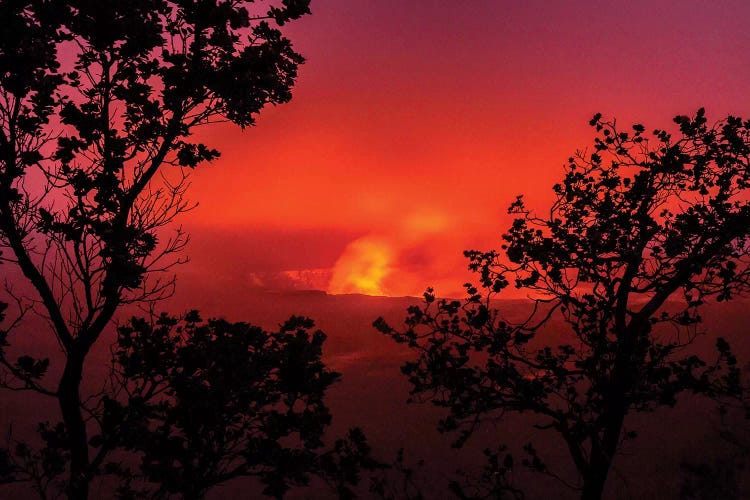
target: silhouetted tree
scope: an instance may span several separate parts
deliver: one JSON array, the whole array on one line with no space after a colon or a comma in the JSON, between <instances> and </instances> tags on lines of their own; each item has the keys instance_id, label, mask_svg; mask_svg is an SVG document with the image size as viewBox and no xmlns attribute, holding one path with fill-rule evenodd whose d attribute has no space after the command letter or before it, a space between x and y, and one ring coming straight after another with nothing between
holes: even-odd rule
<instances>
[{"instance_id":1,"label":"silhouetted tree","mask_svg":"<svg viewBox=\"0 0 750 500\"><path fill-rule=\"evenodd\" d=\"M35 291L25 299L17 287L14 292L19 304L32 304L35 312L47 320L64 353L64 369L58 384L49 388L42 379L49 362L24 355L16 361L0 356L5 387L34 390L57 400L70 448L68 496L85 499L96 464L91 463L80 385L86 356L122 304L157 299L171 293L171 279L148 279L151 272L168 270L186 241L181 231L167 239L156 233L190 205L184 200L187 170L219 156L218 151L189 140L194 127L224 119L248 127L264 105L288 102L301 58L277 27L308 13L309 0L282 0L265 8L250 1L184 0L87 1L1 0L0 5L0 155L0 249L7 250L1 259L18 267Z\"/></svg>"},{"instance_id":2,"label":"silhouetted tree","mask_svg":"<svg viewBox=\"0 0 750 500\"><path fill-rule=\"evenodd\" d=\"M160 498L173 493L187 499L202 498L209 488L238 477L257 476L265 485L265 494L279 498L293 485L308 485L310 473L322 476L344 499L354 496L349 487L358 484L360 467L374 468L377 464L369 458L370 450L361 432L354 429L330 451L321 451L323 432L332 419L324 400L326 390L339 378L338 374L327 369L321 359L324 334L319 330L312 332L313 322L307 318L292 317L275 333L244 323L230 323L220 319L202 322L196 311L180 319L164 314L152 321L137 317L118 329L118 342L113 352L113 385L121 394L103 399L102 433L91 439L104 457L109 449L122 448L136 452L141 457L140 474L135 474L115 462L104 468L126 475L125 487L138 478L155 484L155 488L130 491L140 497Z\"/></svg>"},{"instance_id":3,"label":"silhouetted tree","mask_svg":"<svg viewBox=\"0 0 750 500\"><path fill-rule=\"evenodd\" d=\"M746 498L750 487L750 477L747 473L750 448L750 403L747 399L747 389L739 400L722 401L718 409L720 418L718 422L712 424L716 431L710 442L716 447L707 453L702 449L697 453L689 453L680 465L682 480L680 497L686 499L710 499L714 498L731 499ZM745 379L744 388L748 389L750 380ZM745 371L750 366L745 365Z\"/></svg>"},{"instance_id":4,"label":"silhouetted tree","mask_svg":"<svg viewBox=\"0 0 750 500\"><path fill-rule=\"evenodd\" d=\"M370 478L370 492L374 494L376 498L384 500L424 500L424 496L420 487L417 481L417 475L420 469L424 464L423 460L418 461L416 465L412 467L406 464L404 457L404 449L402 448L397 451L395 460L386 467L381 468L381 474L373 474Z\"/></svg>"},{"instance_id":5,"label":"silhouetted tree","mask_svg":"<svg viewBox=\"0 0 750 500\"><path fill-rule=\"evenodd\" d=\"M674 405L679 393L689 391L715 397L740 391L739 372L726 340L717 338L718 356L710 362L681 350L697 335L701 306L708 300L724 301L748 292L750 277L750 122L732 116L709 127L702 109L693 117L677 116L678 136L656 129L650 137L641 124L624 131L597 115L590 122L598 133L592 150L578 153L568 161L563 182L554 186L555 200L548 215L538 216L526 208L521 196L509 207L517 217L504 237L501 251L468 251L469 268L478 274L478 286L467 285L467 300L437 300L430 288L425 295L425 306L410 308L404 329L396 331L379 318L376 328L413 348L419 357L402 368L413 385L412 392L448 409L449 415L440 423L443 431L460 431L460 446L486 418L496 418L507 411L534 414L537 428L554 431L562 438L582 479L582 499L600 498L613 460L623 441L635 435L622 427L628 414ZM503 316L501 303L491 301L508 286L526 292L532 309L527 319L518 322ZM549 471L532 446L531 468ZM564 331L556 332L551 320L560 320Z\"/></svg>"}]
</instances>

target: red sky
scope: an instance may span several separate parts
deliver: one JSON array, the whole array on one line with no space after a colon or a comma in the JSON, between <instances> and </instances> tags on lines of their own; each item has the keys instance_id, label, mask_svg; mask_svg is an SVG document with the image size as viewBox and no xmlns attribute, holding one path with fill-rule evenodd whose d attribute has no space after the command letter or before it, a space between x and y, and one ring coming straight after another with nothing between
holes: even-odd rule
<instances>
[{"instance_id":1,"label":"red sky","mask_svg":"<svg viewBox=\"0 0 750 500\"><path fill-rule=\"evenodd\" d=\"M263 111L256 127L243 131L228 125L207 127L198 134L224 154L220 160L195 171L190 196L201 205L181 220L193 237L190 264L180 272L222 274L270 288L310 288L392 295L418 294L431 284L442 294L457 294L466 278L463 248L495 248L508 219L503 212L517 194L525 193L530 206L544 208L550 201L551 186L561 178L563 161L577 149L590 145L593 135L586 122L597 111L628 125L637 121L650 128L667 126L675 114L690 114L703 105L716 120L729 113L750 116L750 29L750 3L746 1L603 2L495 1L312 0L312 15L289 26L288 33L305 58L292 103Z\"/></svg>"}]
</instances>

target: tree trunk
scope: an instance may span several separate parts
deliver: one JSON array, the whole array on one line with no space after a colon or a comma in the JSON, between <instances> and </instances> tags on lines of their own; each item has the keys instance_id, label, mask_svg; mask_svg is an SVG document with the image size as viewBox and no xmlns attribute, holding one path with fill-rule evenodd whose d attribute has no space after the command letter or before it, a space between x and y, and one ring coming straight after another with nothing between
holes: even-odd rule
<instances>
[{"instance_id":1,"label":"tree trunk","mask_svg":"<svg viewBox=\"0 0 750 500\"><path fill-rule=\"evenodd\" d=\"M607 479L609 469L612 461L610 457L605 456L605 452L592 453L589 462L589 470L587 474L584 478L583 488L581 498L583 500L597 500L601 499Z\"/></svg>"},{"instance_id":2,"label":"tree trunk","mask_svg":"<svg viewBox=\"0 0 750 500\"><path fill-rule=\"evenodd\" d=\"M89 481L89 454L86 424L81 411L80 386L82 378L83 361L86 354L72 349L67 354L66 365L60 381L58 392L58 399L65 428L70 438L71 450L70 480L68 487L68 498L74 500L84 500L88 499Z\"/></svg>"},{"instance_id":3,"label":"tree trunk","mask_svg":"<svg viewBox=\"0 0 750 500\"><path fill-rule=\"evenodd\" d=\"M635 378L645 359L645 352L639 349L641 339L650 334L651 328L646 318L640 317L635 319L623 330L618 331L617 335L619 344L612 372L609 379L609 383L604 392L605 404L602 416L601 438L593 439L587 469L582 473L584 482L581 500L599 500L602 496L609 471L620 441L620 437L624 421L629 409L628 395L636 383Z\"/></svg>"},{"instance_id":4,"label":"tree trunk","mask_svg":"<svg viewBox=\"0 0 750 500\"><path fill-rule=\"evenodd\" d=\"M610 388L606 409L603 415L603 431L600 439L593 440L590 453L588 467L584 476L584 484L581 499L586 500L597 500L602 497L608 474L620 441L620 437L623 425L629 406L626 400L627 391L632 383L632 378L628 371L615 370L616 379Z\"/></svg>"}]
</instances>

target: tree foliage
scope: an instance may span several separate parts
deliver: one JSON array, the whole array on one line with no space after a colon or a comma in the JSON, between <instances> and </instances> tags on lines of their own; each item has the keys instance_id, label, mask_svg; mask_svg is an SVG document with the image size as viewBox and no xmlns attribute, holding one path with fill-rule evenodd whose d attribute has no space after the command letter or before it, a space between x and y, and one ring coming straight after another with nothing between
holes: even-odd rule
<instances>
[{"instance_id":1,"label":"tree foliage","mask_svg":"<svg viewBox=\"0 0 750 500\"><path fill-rule=\"evenodd\" d=\"M364 436L356 428L330 451L322 451L324 430L331 424L331 415L324 401L325 392L340 376L327 369L321 359L324 334L320 330L312 331L313 322L307 318L292 317L272 333L246 323L230 323L224 320L202 321L196 311L180 319L163 314L153 322L137 317L118 329L118 342L113 354L113 385L124 393L117 397L105 397L101 434L91 439L98 448L123 448L135 452L141 458L138 475L128 474L128 481L139 478L154 485L139 492L139 496L160 497L175 493L184 498L202 498L208 489L237 477L256 476L265 484L264 494L281 498L291 485L307 485L311 473L330 481L344 497L359 482L360 465L374 467ZM122 473L121 464L111 464L109 469Z\"/></svg>"},{"instance_id":2,"label":"tree foliage","mask_svg":"<svg viewBox=\"0 0 750 500\"><path fill-rule=\"evenodd\" d=\"M242 127L251 126L263 106L288 102L302 60L279 27L309 13L309 0L282 0L261 5L249 0L169 0L99 1L1 0L0 13L4 25L0 33L0 250L5 250L0 260L17 267L27 280L31 293L20 287L8 290L21 318L29 309L45 319L66 356L60 380L49 387L43 378L49 362L26 354L14 361L0 350L0 382L11 389L31 389L56 399L70 444L69 495L74 498L87 498L89 481L96 468L89 455L84 403L80 388L85 358L122 304L162 298L172 293L172 279L155 276L181 260L176 255L187 242L181 230L169 238L161 230L191 206L185 199L189 169L218 157L219 152L190 138L195 127L218 121L230 121ZM9 343L20 328L2 337Z\"/></svg>"},{"instance_id":3,"label":"tree foliage","mask_svg":"<svg viewBox=\"0 0 750 500\"><path fill-rule=\"evenodd\" d=\"M600 497L613 459L624 441L635 436L623 426L627 414L676 405L678 394L688 391L714 397L739 393L739 368L726 340L716 338L717 355L707 360L685 349L699 333L702 306L708 301L724 301L747 293L750 281L750 122L733 116L709 126L702 108L694 117L676 116L677 135L658 129L649 135L640 123L625 131L597 114L590 122L597 132L592 149L569 158L563 181L553 187L555 200L548 214L535 215L519 196L508 212L516 216L499 251L466 251L470 269L477 274L477 285L467 284L468 297L464 301L436 299L431 289L425 295L425 306L410 308L404 329L397 330L378 319L376 328L413 348L418 358L402 367L413 386L413 392L450 411L440 426L442 431L460 431L458 445L462 444L484 419L510 411L534 414L537 427L554 431L562 438L580 475L583 498ZM492 302L509 287L525 291L532 309L525 320L513 320L504 315L502 302ZM542 460L534 454L534 469L550 472ZM565 329L555 333L557 320Z\"/></svg>"}]
</instances>

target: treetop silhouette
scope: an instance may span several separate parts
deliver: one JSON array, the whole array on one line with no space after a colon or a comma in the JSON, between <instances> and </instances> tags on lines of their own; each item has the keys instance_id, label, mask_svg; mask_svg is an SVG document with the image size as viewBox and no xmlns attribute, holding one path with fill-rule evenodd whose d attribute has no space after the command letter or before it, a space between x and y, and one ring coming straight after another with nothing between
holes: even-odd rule
<instances>
[{"instance_id":1,"label":"treetop silhouette","mask_svg":"<svg viewBox=\"0 0 750 500\"><path fill-rule=\"evenodd\" d=\"M450 411L441 424L442 431L460 431L458 445L462 444L484 420L510 411L534 414L537 428L552 430L562 438L579 473L582 498L600 498L614 457L626 440L635 436L623 427L628 414L674 405L680 392L690 391L713 397L736 395L741 391L738 366L726 340L716 338L717 356L711 362L685 350L699 333L700 310L707 301L723 301L748 294L750 276L750 122L731 116L710 126L702 108L693 117L679 116L674 120L680 131L675 135L660 129L649 135L640 123L625 131L598 114L590 121L597 133L592 150L579 152L568 160L563 181L554 186L555 200L549 212L538 216L518 197L508 211L516 216L499 251L466 251L470 269L477 274L478 284L467 284L468 297L463 301L439 299L428 289L423 307L411 307L404 329L396 330L380 319L374 324L379 330L412 347L418 359L403 366L416 398L425 398ZM514 321L504 316L502 303L493 300L509 287L526 291L533 309L525 320ZM550 472L531 445L532 468Z\"/></svg>"},{"instance_id":2,"label":"treetop silhouette","mask_svg":"<svg viewBox=\"0 0 750 500\"><path fill-rule=\"evenodd\" d=\"M70 443L70 481L67 489L71 498L86 498L92 474L80 388L84 362L90 350L122 304L162 298L172 292L172 279L149 276L170 269L187 240L181 230L168 239L158 231L191 206L185 199L187 170L217 158L220 152L190 138L195 127L226 119L242 127L250 126L263 106L288 102L302 59L278 27L309 13L309 0L282 0L263 7L251 1L180 0L0 1L0 16L4 24L0 37L0 245L2 260L19 268L35 292L27 297L17 288L13 300L20 305L18 315L31 311L45 318L64 351L65 365L59 384L50 388L42 379L49 361L24 356L15 361L0 356L5 387L30 389L57 399Z\"/></svg>"},{"instance_id":3,"label":"treetop silhouette","mask_svg":"<svg viewBox=\"0 0 750 500\"><path fill-rule=\"evenodd\" d=\"M254 476L260 479L267 495L281 499L291 486L309 485L311 475L322 477L341 498L353 498L352 488L360 481L360 467L375 469L380 465L369 457L370 449L361 431L353 429L331 449L324 449L322 437L332 418L324 399L327 390L341 375L326 368L321 358L325 334L319 330L311 331L315 324L308 318L292 317L272 332L244 323L233 323L215 319L204 322L194 310L181 319L164 314L154 319L134 318L118 329L118 342L113 351L113 387L121 392L103 398L101 433L91 439L91 445L100 450L119 448L138 452L141 459L138 469L133 471L116 462L105 463L102 468L124 478L119 494L158 498L176 494L184 498L202 498L209 489L236 478Z\"/></svg>"}]
</instances>

